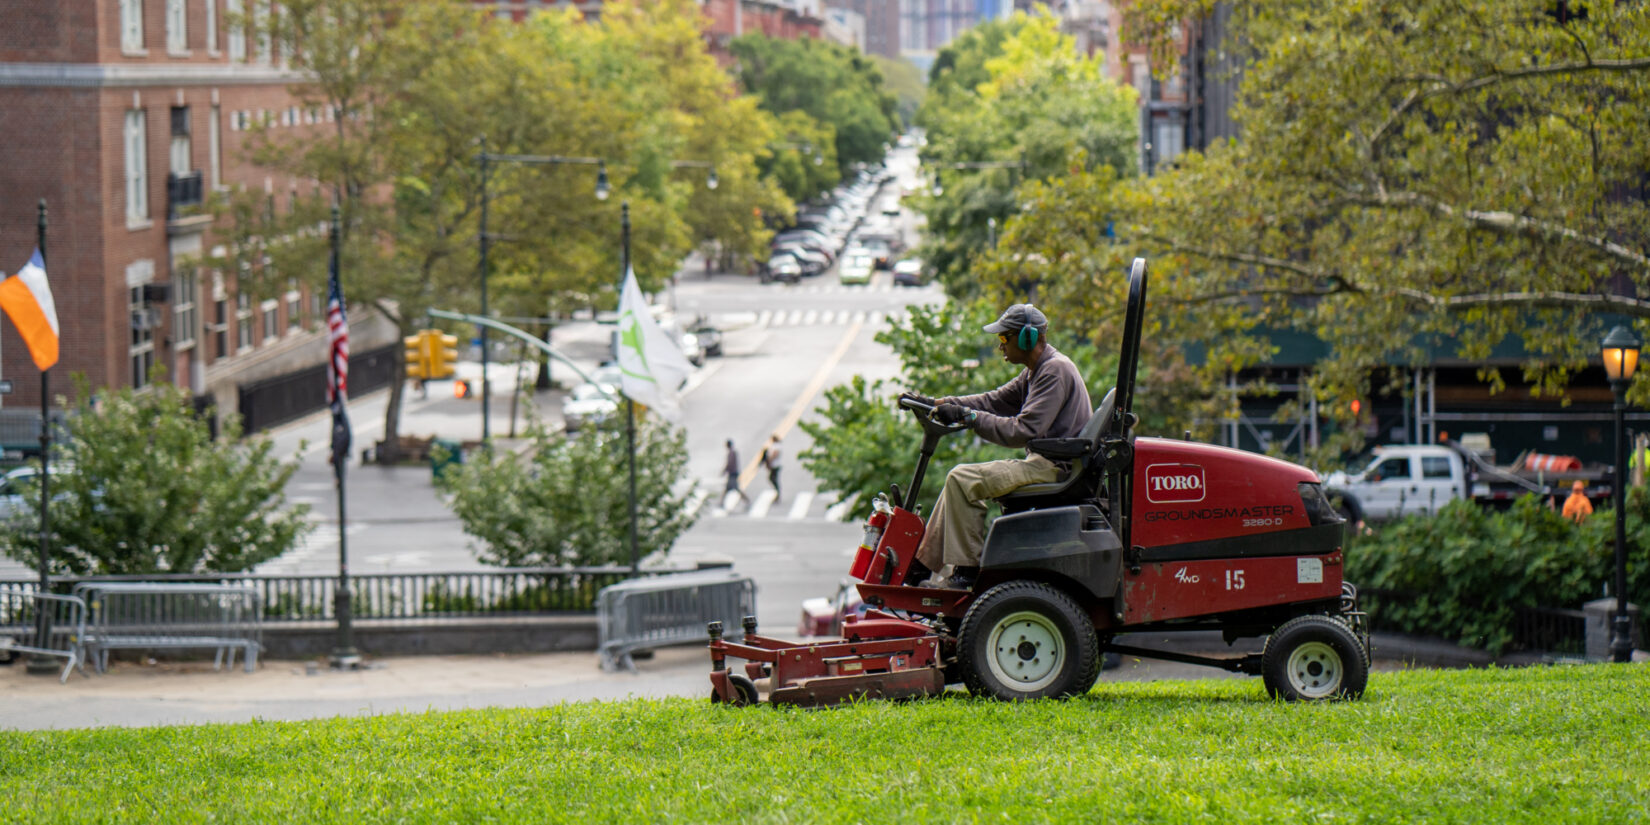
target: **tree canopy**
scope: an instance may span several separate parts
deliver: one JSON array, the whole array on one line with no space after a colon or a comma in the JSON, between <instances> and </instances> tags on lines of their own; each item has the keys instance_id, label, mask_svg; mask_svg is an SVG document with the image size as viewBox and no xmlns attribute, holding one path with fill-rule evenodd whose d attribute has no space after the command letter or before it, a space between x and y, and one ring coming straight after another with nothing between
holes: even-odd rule
<instances>
[{"instance_id":1,"label":"tree canopy","mask_svg":"<svg viewBox=\"0 0 1650 825\"><path fill-rule=\"evenodd\" d=\"M896 96L885 87L884 79L875 62L855 48L809 38L786 40L752 33L734 39L729 47L737 62L737 76L742 87L760 100L763 108L776 115L799 111L831 130L839 173L851 170L855 164L879 162L885 152L884 146L899 127ZM794 142L795 135L780 135L778 140Z\"/></svg>"},{"instance_id":2,"label":"tree canopy","mask_svg":"<svg viewBox=\"0 0 1650 825\"><path fill-rule=\"evenodd\" d=\"M1058 33L1058 21L1050 16L1017 14L1008 21L993 21L970 31L944 50L931 75L931 91L917 117L928 138L921 157L938 184L920 204L929 222L923 255L953 294L978 294L971 262L989 248L992 223L1001 234L1010 218L1024 206L1021 188L1032 181L1054 179L1077 170L1111 169L1115 177L1129 176L1135 171L1138 116L1134 91L1103 78L1098 58L1077 57L1073 40Z\"/></svg>"},{"instance_id":3,"label":"tree canopy","mask_svg":"<svg viewBox=\"0 0 1650 825\"><path fill-rule=\"evenodd\" d=\"M1309 379L1320 398L1343 400L1365 394L1378 366L1425 363L1435 351L1481 363L1503 340L1516 340L1527 353L1523 368L1539 391L1554 392L1596 353L1604 328L1624 317L1650 318L1650 219L1650 16L1641 4L1508 0L1492 3L1422 2L1382 4L1271 0L1234 6L1228 53L1244 54L1239 101L1232 113L1242 138L1186 157L1118 202L1119 232L1139 249L1172 256L1174 277L1191 279L1184 300L1244 306L1243 323L1299 329L1320 337L1332 352ZM1160 57L1175 22L1208 11L1209 3L1161 0L1132 5L1133 30L1156 39ZM1650 397L1641 381L1634 397Z\"/></svg>"},{"instance_id":4,"label":"tree canopy","mask_svg":"<svg viewBox=\"0 0 1650 825\"><path fill-rule=\"evenodd\" d=\"M290 0L279 15L235 21L250 26L265 21L275 46L309 77L291 90L305 112L319 113L314 130L255 130L253 160L265 168L308 184L305 194L239 193L225 206L228 256L212 263L240 275L241 288L270 294L298 278L319 288L326 275L325 234L314 230L334 201L340 205L344 230L343 277L346 298L370 306L406 334L423 325L428 308L479 310L477 239L484 199L488 214L490 310L528 317L616 303L620 269L620 208L628 202L632 221L632 262L644 289L660 289L692 246L708 242L731 254L757 256L767 249L766 217L790 215L792 203L758 166L779 126L716 65L699 34L701 11L692 0L607 2L600 23L586 22L574 9L538 14L522 25L499 20L469 3L392 0ZM589 163L532 164L496 159L483 180L477 156L482 152L587 159ZM396 442L402 387L396 383L386 415L386 444ZM598 168L605 169L614 194L604 202L595 197Z\"/></svg>"}]
</instances>

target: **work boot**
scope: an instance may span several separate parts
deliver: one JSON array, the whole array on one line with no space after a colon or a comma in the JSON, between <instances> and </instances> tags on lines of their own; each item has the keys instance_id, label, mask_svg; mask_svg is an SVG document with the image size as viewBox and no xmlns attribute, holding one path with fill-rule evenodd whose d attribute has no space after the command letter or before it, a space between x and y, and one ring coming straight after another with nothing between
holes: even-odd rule
<instances>
[{"instance_id":1,"label":"work boot","mask_svg":"<svg viewBox=\"0 0 1650 825\"><path fill-rule=\"evenodd\" d=\"M926 586L941 589L972 590L979 571L979 567L969 566L953 566L951 576L942 578L937 576Z\"/></svg>"},{"instance_id":2,"label":"work boot","mask_svg":"<svg viewBox=\"0 0 1650 825\"><path fill-rule=\"evenodd\" d=\"M919 586L929 578L933 572L920 561L913 559L909 568L907 574L901 583L906 586Z\"/></svg>"}]
</instances>

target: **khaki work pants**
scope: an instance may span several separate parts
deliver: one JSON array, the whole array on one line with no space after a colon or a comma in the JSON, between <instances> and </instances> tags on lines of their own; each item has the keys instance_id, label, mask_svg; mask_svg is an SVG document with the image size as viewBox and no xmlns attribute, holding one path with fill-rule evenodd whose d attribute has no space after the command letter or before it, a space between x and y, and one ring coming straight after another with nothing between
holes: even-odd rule
<instances>
[{"instance_id":1,"label":"khaki work pants","mask_svg":"<svg viewBox=\"0 0 1650 825\"><path fill-rule=\"evenodd\" d=\"M973 464L958 465L949 472L917 552L917 560L931 570L938 571L946 564L957 566L979 566L985 538L986 502L1028 485L1058 481L1059 468L1044 456L1033 454L1023 459L1009 459Z\"/></svg>"}]
</instances>

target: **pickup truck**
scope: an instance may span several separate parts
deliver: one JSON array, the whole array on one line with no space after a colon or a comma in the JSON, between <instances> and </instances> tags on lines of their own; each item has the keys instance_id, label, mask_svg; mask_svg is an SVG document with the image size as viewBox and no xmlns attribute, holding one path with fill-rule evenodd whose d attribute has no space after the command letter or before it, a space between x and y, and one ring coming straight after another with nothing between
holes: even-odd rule
<instances>
[{"instance_id":1,"label":"pickup truck","mask_svg":"<svg viewBox=\"0 0 1650 825\"><path fill-rule=\"evenodd\" d=\"M1585 467L1572 459L1552 462L1556 457L1525 455L1508 467L1497 466L1454 441L1439 445L1400 445L1377 447L1367 465L1359 471L1330 473L1325 482L1326 492L1350 523L1385 520L1413 514L1432 514L1454 499L1469 498L1489 506L1506 506L1524 494L1567 497L1569 483L1578 479L1587 483L1586 495L1597 502L1613 494L1611 471L1606 467ZM1539 469L1546 461L1553 469Z\"/></svg>"}]
</instances>

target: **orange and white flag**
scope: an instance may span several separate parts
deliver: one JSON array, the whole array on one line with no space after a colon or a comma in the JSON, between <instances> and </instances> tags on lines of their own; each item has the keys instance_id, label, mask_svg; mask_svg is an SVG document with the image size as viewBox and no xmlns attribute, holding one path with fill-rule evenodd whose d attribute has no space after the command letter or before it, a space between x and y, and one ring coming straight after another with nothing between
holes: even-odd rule
<instances>
[{"instance_id":1,"label":"orange and white flag","mask_svg":"<svg viewBox=\"0 0 1650 825\"><path fill-rule=\"evenodd\" d=\"M11 277L0 280L0 307L11 320L26 344L35 363L41 371L47 370L59 360L59 324L42 257L38 248L23 269Z\"/></svg>"}]
</instances>

